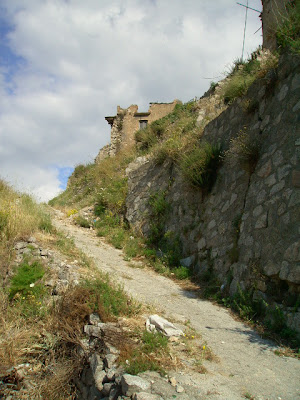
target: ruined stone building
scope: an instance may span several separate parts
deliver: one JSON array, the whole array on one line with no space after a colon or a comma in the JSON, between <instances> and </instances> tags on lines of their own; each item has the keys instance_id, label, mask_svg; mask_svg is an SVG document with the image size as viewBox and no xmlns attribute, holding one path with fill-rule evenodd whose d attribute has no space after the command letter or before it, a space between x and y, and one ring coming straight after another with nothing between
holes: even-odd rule
<instances>
[{"instance_id":1,"label":"ruined stone building","mask_svg":"<svg viewBox=\"0 0 300 400\"><path fill-rule=\"evenodd\" d=\"M140 129L146 128L148 124L163 117L172 112L179 100L175 100L171 103L151 103L148 112L139 112L137 105L132 105L126 109L124 109L119 106L117 108L117 115L105 117L106 120L111 127L111 137L110 144L103 147L99 152L95 160L96 163L109 156L113 156L120 151L134 143L134 133Z\"/></svg>"}]
</instances>

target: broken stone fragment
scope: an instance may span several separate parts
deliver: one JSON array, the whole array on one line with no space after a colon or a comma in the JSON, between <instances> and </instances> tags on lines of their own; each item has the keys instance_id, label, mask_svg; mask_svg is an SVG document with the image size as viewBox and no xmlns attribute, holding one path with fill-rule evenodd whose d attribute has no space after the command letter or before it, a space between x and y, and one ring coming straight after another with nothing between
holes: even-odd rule
<instances>
[{"instance_id":1,"label":"broken stone fragment","mask_svg":"<svg viewBox=\"0 0 300 400\"><path fill-rule=\"evenodd\" d=\"M26 248L28 243L26 242L19 242L17 243L16 243L14 247L16 251L17 250L20 250Z\"/></svg>"},{"instance_id":2,"label":"broken stone fragment","mask_svg":"<svg viewBox=\"0 0 300 400\"><path fill-rule=\"evenodd\" d=\"M154 325L157 330L169 337L174 336L184 336L183 331L175 327L172 323L165 319L157 315L151 315L148 320L149 322L148 326ZM146 325L147 327L147 322Z\"/></svg>"},{"instance_id":3,"label":"broken stone fragment","mask_svg":"<svg viewBox=\"0 0 300 400\"><path fill-rule=\"evenodd\" d=\"M135 376L128 374L124 374L121 379L122 391L123 394L129 397L134 395L136 393L140 392L144 392L150 389L151 388L151 384L147 381L137 376Z\"/></svg>"},{"instance_id":4,"label":"broken stone fragment","mask_svg":"<svg viewBox=\"0 0 300 400\"><path fill-rule=\"evenodd\" d=\"M101 323L101 321L99 315L96 313L92 313L89 317L89 323L92 325L98 325L96 324Z\"/></svg>"},{"instance_id":5,"label":"broken stone fragment","mask_svg":"<svg viewBox=\"0 0 300 400\"><path fill-rule=\"evenodd\" d=\"M111 369L113 366L114 368L115 363L118 358L118 355L116 354L107 354L104 359L104 364L106 368Z\"/></svg>"},{"instance_id":6,"label":"broken stone fragment","mask_svg":"<svg viewBox=\"0 0 300 400\"><path fill-rule=\"evenodd\" d=\"M87 335L100 338L102 334L101 329L100 327L92 325L85 325L84 328L84 333L88 334Z\"/></svg>"}]
</instances>

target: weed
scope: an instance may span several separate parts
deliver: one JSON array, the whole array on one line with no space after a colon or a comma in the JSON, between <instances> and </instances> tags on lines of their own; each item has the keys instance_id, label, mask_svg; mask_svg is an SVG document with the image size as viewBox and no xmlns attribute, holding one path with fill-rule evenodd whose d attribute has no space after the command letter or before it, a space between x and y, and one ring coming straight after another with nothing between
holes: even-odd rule
<instances>
[{"instance_id":1,"label":"weed","mask_svg":"<svg viewBox=\"0 0 300 400\"><path fill-rule=\"evenodd\" d=\"M118 249L122 249L125 243L125 233L123 229L122 228L118 228L114 230L108 239L108 240L114 247Z\"/></svg>"},{"instance_id":2,"label":"weed","mask_svg":"<svg viewBox=\"0 0 300 400\"><path fill-rule=\"evenodd\" d=\"M133 258L137 257L137 256L142 254L144 250L144 244L142 238L138 238L131 236L129 236L129 237L126 241L124 248L124 250L126 257L130 259Z\"/></svg>"},{"instance_id":3,"label":"weed","mask_svg":"<svg viewBox=\"0 0 300 400\"><path fill-rule=\"evenodd\" d=\"M90 228L90 222L85 218L79 215L80 216L75 217L74 220L75 224L79 225L81 227L86 228Z\"/></svg>"},{"instance_id":4,"label":"weed","mask_svg":"<svg viewBox=\"0 0 300 400\"><path fill-rule=\"evenodd\" d=\"M146 127L146 128L138 130L135 134L135 140L139 149L142 150L148 150L152 147L158 142L158 138L156 132L151 129L152 123L151 125Z\"/></svg>"},{"instance_id":5,"label":"weed","mask_svg":"<svg viewBox=\"0 0 300 400\"><path fill-rule=\"evenodd\" d=\"M160 366L159 362L152 357L148 355L142 354L139 350L135 350L132 354L129 360L127 360L128 362L129 363L124 366L126 372L132 375L136 375L143 372L148 371L154 371L159 372L162 376L166 373L162 367Z\"/></svg>"},{"instance_id":6,"label":"weed","mask_svg":"<svg viewBox=\"0 0 300 400\"><path fill-rule=\"evenodd\" d=\"M261 60L256 59L254 54L248 61L244 61L239 59L235 61L233 66L228 76L227 82L224 86L223 91L223 96L225 104L231 104L235 99L244 95L247 93L248 89L255 80L259 78L263 78L269 70L273 68L277 65L278 57L269 53L268 56L266 56Z\"/></svg>"},{"instance_id":7,"label":"weed","mask_svg":"<svg viewBox=\"0 0 300 400\"><path fill-rule=\"evenodd\" d=\"M197 187L210 191L214 185L217 175L218 168L220 167L221 161L221 157L220 157L222 153L220 145L213 145L204 141L200 146L195 147L184 154L181 159L179 165L180 169L190 184Z\"/></svg>"},{"instance_id":8,"label":"weed","mask_svg":"<svg viewBox=\"0 0 300 400\"><path fill-rule=\"evenodd\" d=\"M241 217L242 217L241 214L237 214L232 222L233 234L233 245L232 249L230 249L228 253L231 263L235 263L237 262L239 258L239 254L238 243L240 233Z\"/></svg>"},{"instance_id":9,"label":"weed","mask_svg":"<svg viewBox=\"0 0 300 400\"><path fill-rule=\"evenodd\" d=\"M142 334L139 340L140 344L133 349L129 349L127 356L127 361L124 366L127 373L133 374L135 375L142 372L149 370L150 371L156 371L165 374L165 372L162 366L163 360L167 357L169 353L168 348L168 338L157 332L149 332L145 330Z\"/></svg>"},{"instance_id":10,"label":"weed","mask_svg":"<svg viewBox=\"0 0 300 400\"><path fill-rule=\"evenodd\" d=\"M150 208L150 232L148 236L148 243L151 245L158 245L163 237L164 235L165 224L166 218L170 208L170 204L166 201L166 191L159 191L150 195L149 199L148 204Z\"/></svg>"},{"instance_id":11,"label":"weed","mask_svg":"<svg viewBox=\"0 0 300 400\"><path fill-rule=\"evenodd\" d=\"M217 88L218 83L212 81L211 83L210 81L210 88L211 90L215 90L216 86Z\"/></svg>"},{"instance_id":12,"label":"weed","mask_svg":"<svg viewBox=\"0 0 300 400\"><path fill-rule=\"evenodd\" d=\"M148 332L146 329L143 333L142 338L143 344L142 348L144 353L149 354L155 352L163 352L167 351L168 343L168 338L160 333L158 332Z\"/></svg>"},{"instance_id":13,"label":"weed","mask_svg":"<svg viewBox=\"0 0 300 400\"><path fill-rule=\"evenodd\" d=\"M187 279L191 276L191 272L189 268L182 266L181 266L174 268L172 271L177 279L182 280Z\"/></svg>"},{"instance_id":14,"label":"weed","mask_svg":"<svg viewBox=\"0 0 300 400\"><path fill-rule=\"evenodd\" d=\"M110 281L108 275L104 275L93 281L86 281L83 286L83 290L87 290L87 303L92 311L93 312L98 312L103 322L112 316L132 315L138 312L139 306L125 294L123 288L119 285L113 285Z\"/></svg>"},{"instance_id":15,"label":"weed","mask_svg":"<svg viewBox=\"0 0 300 400\"><path fill-rule=\"evenodd\" d=\"M248 134L246 130L243 130L234 138L230 140L230 144L229 149L225 153L225 157L230 163L234 163L238 162L243 169L250 173L250 174L254 172L256 166L259 159L261 146L261 139L257 137L253 137Z\"/></svg>"},{"instance_id":16,"label":"weed","mask_svg":"<svg viewBox=\"0 0 300 400\"><path fill-rule=\"evenodd\" d=\"M67 211L67 217L69 217L73 215L78 213L78 210L76 209L71 209Z\"/></svg>"},{"instance_id":17,"label":"weed","mask_svg":"<svg viewBox=\"0 0 300 400\"><path fill-rule=\"evenodd\" d=\"M38 261L34 261L30 262L28 259L24 259L24 261L20 264L11 280L11 283L9 291L9 298L12 299L18 293L23 296L34 295L32 294L40 293L42 285L36 285L36 282L40 280L45 274L45 270L42 264Z\"/></svg>"},{"instance_id":18,"label":"weed","mask_svg":"<svg viewBox=\"0 0 300 400\"><path fill-rule=\"evenodd\" d=\"M288 48L291 52L296 54L300 54L300 4L299 0L297 0L287 5L286 14L281 16L281 22L277 30L276 35L277 43L280 49Z\"/></svg>"}]
</instances>

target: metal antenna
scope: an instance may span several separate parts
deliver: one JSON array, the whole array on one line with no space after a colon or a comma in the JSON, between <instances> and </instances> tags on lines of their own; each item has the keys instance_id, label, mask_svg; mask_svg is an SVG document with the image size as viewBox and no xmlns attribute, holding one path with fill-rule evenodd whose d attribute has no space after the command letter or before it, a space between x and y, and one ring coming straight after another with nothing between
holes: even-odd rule
<instances>
[{"instance_id":1,"label":"metal antenna","mask_svg":"<svg viewBox=\"0 0 300 400\"><path fill-rule=\"evenodd\" d=\"M248 9L250 9L259 13L260 13L260 11L248 6L248 0L247 0L247 4L245 5L237 2L237 4L246 8L245 19L244 31L243 44L242 52L241 61L243 61L244 50L245 44L245 37L246 33L247 19Z\"/></svg>"},{"instance_id":2,"label":"metal antenna","mask_svg":"<svg viewBox=\"0 0 300 400\"><path fill-rule=\"evenodd\" d=\"M243 41L243 45L242 52L241 61L243 62L244 49L245 43L245 38L246 30L247 22L248 6L248 0L247 1L246 9L245 18L244 33Z\"/></svg>"}]
</instances>

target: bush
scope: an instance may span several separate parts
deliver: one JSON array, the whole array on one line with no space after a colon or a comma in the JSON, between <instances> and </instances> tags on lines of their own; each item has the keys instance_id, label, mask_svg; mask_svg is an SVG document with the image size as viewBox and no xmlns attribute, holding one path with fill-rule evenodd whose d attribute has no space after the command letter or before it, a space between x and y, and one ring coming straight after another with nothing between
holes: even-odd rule
<instances>
[{"instance_id":1,"label":"bush","mask_svg":"<svg viewBox=\"0 0 300 400\"><path fill-rule=\"evenodd\" d=\"M86 228L90 228L90 222L85 218L79 215L75 218L74 219L75 224L79 225L81 227Z\"/></svg>"},{"instance_id":2,"label":"bush","mask_svg":"<svg viewBox=\"0 0 300 400\"><path fill-rule=\"evenodd\" d=\"M25 297L29 295L35 295L41 292L42 285L36 285L36 282L40 280L44 276L45 272L44 266L37 261L31 262L25 259L19 266L11 280L9 291L9 298L12 299L18 293Z\"/></svg>"},{"instance_id":3,"label":"bush","mask_svg":"<svg viewBox=\"0 0 300 400\"><path fill-rule=\"evenodd\" d=\"M191 276L191 272L189 268L182 266L175 268L172 271L177 279L182 280L187 279Z\"/></svg>"},{"instance_id":4,"label":"bush","mask_svg":"<svg viewBox=\"0 0 300 400\"><path fill-rule=\"evenodd\" d=\"M296 0L294 3L290 3L287 7L287 11L286 15L281 15L282 21L277 30L276 35L277 43L280 49L284 49L287 48L291 51L296 54L300 54L300 1Z\"/></svg>"},{"instance_id":5,"label":"bush","mask_svg":"<svg viewBox=\"0 0 300 400\"><path fill-rule=\"evenodd\" d=\"M151 129L151 125L144 129L138 130L135 134L135 140L140 150L148 150L156 144L158 140L158 136L157 136L156 132Z\"/></svg>"},{"instance_id":6,"label":"bush","mask_svg":"<svg viewBox=\"0 0 300 400\"><path fill-rule=\"evenodd\" d=\"M221 157L220 157L222 153L220 145L213 145L206 142L202 142L199 146L192 149L186 152L182 157L179 163L180 169L187 180L191 185L204 189L211 190L215 182L217 175L218 168L220 167L221 161Z\"/></svg>"},{"instance_id":7,"label":"bush","mask_svg":"<svg viewBox=\"0 0 300 400\"><path fill-rule=\"evenodd\" d=\"M261 140L259 137L255 136L255 137L251 136L245 131L240 131L238 135L234 138L230 140L229 150L225 151L225 158L231 163L239 163L242 168L252 174L254 171L260 156Z\"/></svg>"}]
</instances>

